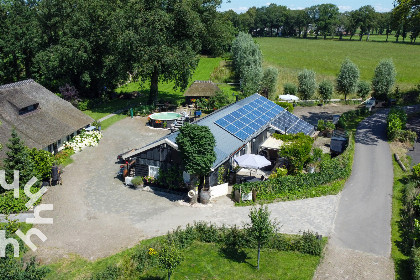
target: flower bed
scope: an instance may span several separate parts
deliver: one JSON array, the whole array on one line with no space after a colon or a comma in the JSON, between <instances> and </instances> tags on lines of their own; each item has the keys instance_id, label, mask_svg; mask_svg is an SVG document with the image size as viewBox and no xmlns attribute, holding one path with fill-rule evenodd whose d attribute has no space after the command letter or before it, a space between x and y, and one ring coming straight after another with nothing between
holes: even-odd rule
<instances>
[{"instance_id":1,"label":"flower bed","mask_svg":"<svg viewBox=\"0 0 420 280\"><path fill-rule=\"evenodd\" d=\"M89 146L97 146L99 142L102 137L102 133L98 131L87 131L83 130L80 134L72 138L73 139L69 142L65 142L64 145L65 149L71 149L75 151L73 152L78 152Z\"/></svg>"}]
</instances>

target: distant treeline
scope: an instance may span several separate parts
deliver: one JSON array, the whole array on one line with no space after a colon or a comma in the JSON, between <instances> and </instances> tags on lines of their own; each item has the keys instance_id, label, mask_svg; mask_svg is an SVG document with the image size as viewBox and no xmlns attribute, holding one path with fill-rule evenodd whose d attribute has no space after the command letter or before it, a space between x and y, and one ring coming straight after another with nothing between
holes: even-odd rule
<instances>
[{"instance_id":1,"label":"distant treeline","mask_svg":"<svg viewBox=\"0 0 420 280\"><path fill-rule=\"evenodd\" d=\"M388 41L388 37L393 31L397 42L401 36L404 41L408 36L411 42L415 42L420 32L420 5L413 0L402 0L395 1L397 5L391 12L381 13L376 11L372 6L368 5L352 11L341 13L336 5L332 4L325 4L317 5L301 10L292 10L285 6L273 4L262 7L251 7L245 13L237 14L232 9L223 13L233 24L240 31L247 32L255 36L276 36L295 37L322 36L325 38L328 36L340 36L349 35L351 39L354 35L358 34L360 41L365 34L369 41L369 35L373 33L386 35Z\"/></svg>"}]
</instances>

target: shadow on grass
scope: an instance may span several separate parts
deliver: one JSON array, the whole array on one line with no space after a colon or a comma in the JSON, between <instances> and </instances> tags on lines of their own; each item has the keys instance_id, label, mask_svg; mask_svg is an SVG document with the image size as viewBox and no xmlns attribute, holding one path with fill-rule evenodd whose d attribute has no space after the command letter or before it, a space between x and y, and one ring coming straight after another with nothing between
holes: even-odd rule
<instances>
[{"instance_id":1,"label":"shadow on grass","mask_svg":"<svg viewBox=\"0 0 420 280\"><path fill-rule=\"evenodd\" d=\"M166 278L167 277L153 276L144 276L146 277L141 277L138 279L145 280L165 280Z\"/></svg>"},{"instance_id":2,"label":"shadow on grass","mask_svg":"<svg viewBox=\"0 0 420 280\"><path fill-rule=\"evenodd\" d=\"M256 266L248 262L247 259L249 259L247 253L242 250L235 248L231 248L221 247L219 250L220 255L225 258L238 263L243 263L253 268L256 268Z\"/></svg>"},{"instance_id":3,"label":"shadow on grass","mask_svg":"<svg viewBox=\"0 0 420 280\"><path fill-rule=\"evenodd\" d=\"M398 279L401 280L408 280L412 279L411 270L411 266L410 259L397 259L399 260L395 260L395 271L398 276L399 276Z\"/></svg>"}]
</instances>

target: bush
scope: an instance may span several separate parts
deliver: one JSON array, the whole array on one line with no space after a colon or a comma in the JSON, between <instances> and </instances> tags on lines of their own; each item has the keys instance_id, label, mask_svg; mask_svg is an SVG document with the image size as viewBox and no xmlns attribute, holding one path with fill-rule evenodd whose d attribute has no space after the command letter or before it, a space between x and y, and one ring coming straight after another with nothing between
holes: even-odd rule
<instances>
[{"instance_id":1,"label":"bush","mask_svg":"<svg viewBox=\"0 0 420 280\"><path fill-rule=\"evenodd\" d=\"M330 121L318 120L317 129L317 130L324 133L327 132L331 133L335 128L335 125Z\"/></svg>"},{"instance_id":2,"label":"bush","mask_svg":"<svg viewBox=\"0 0 420 280\"><path fill-rule=\"evenodd\" d=\"M420 179L420 163L418 164L413 166L412 169L412 174L415 179Z\"/></svg>"},{"instance_id":3,"label":"bush","mask_svg":"<svg viewBox=\"0 0 420 280\"><path fill-rule=\"evenodd\" d=\"M301 238L299 243L299 247L298 251L302 253L318 256L320 256L322 251L322 239L318 238L317 234L315 234L312 232L308 231L304 231Z\"/></svg>"},{"instance_id":4,"label":"bush","mask_svg":"<svg viewBox=\"0 0 420 280\"><path fill-rule=\"evenodd\" d=\"M218 91L214 96L210 97L208 101L208 105L209 109L213 109L214 110L219 109L231 103L231 101L229 97L226 93L222 91Z\"/></svg>"},{"instance_id":5,"label":"bush","mask_svg":"<svg viewBox=\"0 0 420 280\"><path fill-rule=\"evenodd\" d=\"M413 248L411 253L412 267L412 274L413 280L420 280L420 248Z\"/></svg>"},{"instance_id":6,"label":"bush","mask_svg":"<svg viewBox=\"0 0 420 280\"><path fill-rule=\"evenodd\" d=\"M202 242L209 243L215 242L219 242L221 239L220 233L218 229L214 224L204 222L200 221L202 222L195 222L194 224L194 228L197 235L197 240Z\"/></svg>"},{"instance_id":7,"label":"bush","mask_svg":"<svg viewBox=\"0 0 420 280\"><path fill-rule=\"evenodd\" d=\"M168 242L173 243L174 243L180 248L186 248L190 246L192 244L194 240L197 240L198 236L195 227L188 224L185 229L182 230L179 226L176 230L175 230L167 235Z\"/></svg>"},{"instance_id":8,"label":"bush","mask_svg":"<svg viewBox=\"0 0 420 280\"><path fill-rule=\"evenodd\" d=\"M370 92L371 88L370 84L368 82L364 81L360 81L357 85L357 94L362 100L366 99Z\"/></svg>"},{"instance_id":9,"label":"bush","mask_svg":"<svg viewBox=\"0 0 420 280\"><path fill-rule=\"evenodd\" d=\"M389 113L387 119L387 133L388 137L390 140L394 140L396 136L397 132L397 131L405 129L407 118L407 116L403 109L399 108L392 108Z\"/></svg>"},{"instance_id":10,"label":"bush","mask_svg":"<svg viewBox=\"0 0 420 280\"><path fill-rule=\"evenodd\" d=\"M373 95L375 98L385 100L388 96L392 90L392 88L395 82L396 76L396 72L395 67L391 59L385 59L381 60L375 70L374 76L372 80Z\"/></svg>"},{"instance_id":11,"label":"bush","mask_svg":"<svg viewBox=\"0 0 420 280\"><path fill-rule=\"evenodd\" d=\"M28 209L25 205L29 200L29 199L24 192L24 190L19 190L19 198L14 198L14 194L13 196L14 191L12 189L11 191L7 191L1 194L0 195L0 214L5 214L18 213L23 212L28 210ZM34 194L35 193L40 189L33 187L32 186L31 190ZM40 204L41 198L34 204L35 205Z\"/></svg>"},{"instance_id":12,"label":"bush","mask_svg":"<svg viewBox=\"0 0 420 280\"><path fill-rule=\"evenodd\" d=\"M408 142L412 143L416 141L417 139L417 133L413 131L409 130L396 130L394 133L394 140L396 140L403 143Z\"/></svg>"},{"instance_id":13,"label":"bush","mask_svg":"<svg viewBox=\"0 0 420 280\"><path fill-rule=\"evenodd\" d=\"M54 157L50 152L43 150L37 150L36 148L32 148L34 149L29 150L29 156L33 162L34 163L34 167L36 174L36 176L38 180L47 181L51 176L51 168L53 165L54 161Z\"/></svg>"},{"instance_id":14,"label":"bush","mask_svg":"<svg viewBox=\"0 0 420 280\"><path fill-rule=\"evenodd\" d=\"M91 101L88 99L84 100L78 100L77 103L76 107L80 110L83 111L87 110L92 108Z\"/></svg>"},{"instance_id":15,"label":"bush","mask_svg":"<svg viewBox=\"0 0 420 280\"><path fill-rule=\"evenodd\" d=\"M316 86L315 71L305 69L299 73L298 76L299 85L298 86L298 91L300 95L300 96L303 100L307 100L312 98L316 91Z\"/></svg>"},{"instance_id":16,"label":"bush","mask_svg":"<svg viewBox=\"0 0 420 280\"><path fill-rule=\"evenodd\" d=\"M369 110L366 108L364 107L353 111L349 111L344 113L340 116L339 120L336 126L336 128L340 128L345 129L348 127L349 123L359 116L366 116L369 114Z\"/></svg>"},{"instance_id":17,"label":"bush","mask_svg":"<svg viewBox=\"0 0 420 280\"><path fill-rule=\"evenodd\" d=\"M296 95L298 90L297 86L295 84L289 83L285 83L283 87L283 94L286 95Z\"/></svg>"},{"instance_id":18,"label":"bush","mask_svg":"<svg viewBox=\"0 0 420 280\"><path fill-rule=\"evenodd\" d=\"M136 263L136 270L141 273L142 272L150 268L157 267L158 263L156 256L158 250L159 251L161 247L161 246L159 242L152 242L151 244L147 245L140 245L136 247L135 251L132 256L132 260Z\"/></svg>"},{"instance_id":19,"label":"bush","mask_svg":"<svg viewBox=\"0 0 420 280\"><path fill-rule=\"evenodd\" d=\"M294 109L294 107L292 103L286 102L275 102L275 103L288 111L292 113Z\"/></svg>"},{"instance_id":20,"label":"bush","mask_svg":"<svg viewBox=\"0 0 420 280\"><path fill-rule=\"evenodd\" d=\"M279 156L284 157L288 159L290 164L290 168L289 171L293 174L297 173L303 170L304 165L309 158L310 153L312 148L313 140L310 136L307 136L302 133L297 134L292 136L292 139L290 139L291 143L281 146L279 152ZM291 137L286 137L289 138ZM283 140L286 141L288 140Z\"/></svg>"},{"instance_id":21,"label":"bush","mask_svg":"<svg viewBox=\"0 0 420 280\"><path fill-rule=\"evenodd\" d=\"M142 186L143 184L143 177L139 176L137 176L133 178L131 182L134 186Z\"/></svg>"},{"instance_id":22,"label":"bush","mask_svg":"<svg viewBox=\"0 0 420 280\"><path fill-rule=\"evenodd\" d=\"M55 164L59 165L64 163L66 161L75 153L73 149L64 149L54 155L54 160Z\"/></svg>"},{"instance_id":23,"label":"bush","mask_svg":"<svg viewBox=\"0 0 420 280\"><path fill-rule=\"evenodd\" d=\"M334 88L332 82L328 80L325 80L321 82L318 89L319 94L323 102L329 101L331 99L333 92Z\"/></svg>"}]
</instances>

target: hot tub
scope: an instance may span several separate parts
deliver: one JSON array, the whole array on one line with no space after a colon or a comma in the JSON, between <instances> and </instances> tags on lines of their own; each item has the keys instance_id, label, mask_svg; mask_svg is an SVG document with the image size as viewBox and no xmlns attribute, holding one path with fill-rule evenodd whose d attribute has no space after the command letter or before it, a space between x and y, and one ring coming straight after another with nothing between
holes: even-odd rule
<instances>
[{"instance_id":1,"label":"hot tub","mask_svg":"<svg viewBox=\"0 0 420 280\"><path fill-rule=\"evenodd\" d=\"M175 121L177 119L181 117L181 114L174 112L163 112L159 113L155 113L150 115L149 118L149 124L154 127L169 128Z\"/></svg>"}]
</instances>

